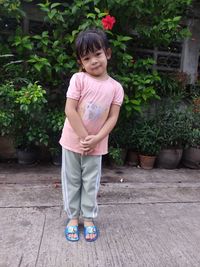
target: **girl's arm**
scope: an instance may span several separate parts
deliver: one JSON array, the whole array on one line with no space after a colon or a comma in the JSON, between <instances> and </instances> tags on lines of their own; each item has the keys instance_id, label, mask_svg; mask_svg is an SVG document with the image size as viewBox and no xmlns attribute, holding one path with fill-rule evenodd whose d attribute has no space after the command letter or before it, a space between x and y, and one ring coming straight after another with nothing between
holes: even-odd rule
<instances>
[{"instance_id":1,"label":"girl's arm","mask_svg":"<svg viewBox=\"0 0 200 267\"><path fill-rule=\"evenodd\" d=\"M67 98L66 104L65 107L65 113L71 126L75 132L80 138L82 140L84 140L88 134L88 133L85 127L84 126L80 116L77 111L77 109L78 101L70 98Z\"/></svg>"},{"instance_id":2,"label":"girl's arm","mask_svg":"<svg viewBox=\"0 0 200 267\"><path fill-rule=\"evenodd\" d=\"M108 135L112 130L116 124L119 114L120 110L120 106L118 105L112 104L110 110L108 117L106 121L101 129L98 134L94 135L89 135L83 140L85 141L81 141L81 145L84 152L90 152L96 145L98 143Z\"/></svg>"},{"instance_id":3,"label":"girl's arm","mask_svg":"<svg viewBox=\"0 0 200 267\"><path fill-rule=\"evenodd\" d=\"M118 119L120 110L120 106L118 105L112 104L110 110L108 117L106 121L103 126L99 132L96 136L98 140L98 142L105 138L112 130L116 124Z\"/></svg>"}]
</instances>

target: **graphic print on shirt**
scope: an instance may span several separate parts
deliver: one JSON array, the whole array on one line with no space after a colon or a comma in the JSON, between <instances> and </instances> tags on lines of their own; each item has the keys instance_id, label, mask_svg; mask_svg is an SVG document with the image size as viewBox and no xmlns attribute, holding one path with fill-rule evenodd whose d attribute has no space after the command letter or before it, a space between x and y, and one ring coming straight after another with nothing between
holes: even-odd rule
<instances>
[{"instance_id":1,"label":"graphic print on shirt","mask_svg":"<svg viewBox=\"0 0 200 267\"><path fill-rule=\"evenodd\" d=\"M101 116L103 112L103 109L101 107L90 101L90 102L87 103L85 109L84 116L84 120L91 120L95 121L99 119Z\"/></svg>"}]
</instances>

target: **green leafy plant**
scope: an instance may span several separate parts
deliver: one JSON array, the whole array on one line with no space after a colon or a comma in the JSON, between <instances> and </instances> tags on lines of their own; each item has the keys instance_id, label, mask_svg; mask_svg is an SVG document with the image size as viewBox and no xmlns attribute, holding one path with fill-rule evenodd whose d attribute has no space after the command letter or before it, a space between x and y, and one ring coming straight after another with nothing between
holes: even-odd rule
<instances>
[{"instance_id":1,"label":"green leafy plant","mask_svg":"<svg viewBox=\"0 0 200 267\"><path fill-rule=\"evenodd\" d=\"M158 153L160 149L159 138L160 128L158 123L156 119L155 118L151 118L149 119L142 116L139 119L135 126L135 130L133 136L131 137L136 139L136 147L139 154L147 156L156 156Z\"/></svg>"},{"instance_id":2,"label":"green leafy plant","mask_svg":"<svg viewBox=\"0 0 200 267\"><path fill-rule=\"evenodd\" d=\"M117 147L129 149L132 142L130 139L132 127L132 121L126 118L125 115L121 114L121 115L117 123L117 124L109 136L109 145L116 148Z\"/></svg>"},{"instance_id":3,"label":"green leafy plant","mask_svg":"<svg viewBox=\"0 0 200 267\"><path fill-rule=\"evenodd\" d=\"M119 17L120 23L120 32L133 31L135 35L140 37L141 41L147 44L157 46L163 45L166 46L170 43L176 39L181 39L188 36L189 32L185 26L181 24L181 18L186 14L188 6L192 4L192 0L172 1L174 0L161 0L157 1L153 0L147 1L140 1L134 0L130 2L126 0L122 1L117 0L109 0L111 1L106 1L107 5L105 9L112 10L113 15L117 16L119 14L123 14Z\"/></svg>"},{"instance_id":4,"label":"green leafy plant","mask_svg":"<svg viewBox=\"0 0 200 267\"><path fill-rule=\"evenodd\" d=\"M48 136L46 130L44 126L45 118L43 111L47 102L46 97L46 92L41 86L36 83L30 83L27 85L20 88L15 88L12 82L1 86L1 101L0 116L3 127L2 126L3 132L0 133L4 135L8 134L13 137L16 146L24 149L28 149L32 146L35 146L41 144L48 145Z\"/></svg>"},{"instance_id":5,"label":"green leafy plant","mask_svg":"<svg viewBox=\"0 0 200 267\"><path fill-rule=\"evenodd\" d=\"M1 7L1 13L2 13L8 16L13 17L15 16L17 19L21 19L19 18L24 15L24 13L21 7L21 1L19 0L2 0L0 1Z\"/></svg>"},{"instance_id":6,"label":"green leafy plant","mask_svg":"<svg viewBox=\"0 0 200 267\"><path fill-rule=\"evenodd\" d=\"M131 73L127 76L123 76L122 79L122 84L123 82L126 89L127 94L125 96L125 108L127 112L127 116L130 116L133 112L135 110L141 112L141 107L151 99L155 98L159 99L159 97L156 92L156 85L159 80L160 82L160 78L157 71L152 71L151 68L154 63L155 62L151 59L148 59L144 60L138 60L134 65L133 69L133 73Z\"/></svg>"},{"instance_id":7,"label":"green leafy plant","mask_svg":"<svg viewBox=\"0 0 200 267\"><path fill-rule=\"evenodd\" d=\"M188 111L188 117L189 123L187 129L186 143L186 147L200 148L200 111L195 105L195 103L191 103L190 109Z\"/></svg>"},{"instance_id":8,"label":"green leafy plant","mask_svg":"<svg viewBox=\"0 0 200 267\"><path fill-rule=\"evenodd\" d=\"M13 84L14 83L8 82L10 83L2 84L0 87L0 126L1 124L0 130L0 134L1 136L8 135L10 134L12 130L12 126L14 118L14 108L15 94L15 90Z\"/></svg>"},{"instance_id":9,"label":"green leafy plant","mask_svg":"<svg viewBox=\"0 0 200 267\"><path fill-rule=\"evenodd\" d=\"M115 164L121 166L119 165L123 165L122 152L122 148L116 147L114 147L110 146L109 149L109 156L113 161Z\"/></svg>"},{"instance_id":10,"label":"green leafy plant","mask_svg":"<svg viewBox=\"0 0 200 267\"><path fill-rule=\"evenodd\" d=\"M0 132L0 136L10 135L8 134L10 134L10 130L12 126L13 116L13 114L10 114L4 111L0 110L0 123L1 127Z\"/></svg>"},{"instance_id":11,"label":"green leafy plant","mask_svg":"<svg viewBox=\"0 0 200 267\"><path fill-rule=\"evenodd\" d=\"M166 103L162 103L156 112L157 114L157 120L159 121L160 125L159 141L162 148L183 148L187 139L188 131L191 127L191 123L190 119L189 112L186 107L185 108L182 104L182 107L180 101L179 102L175 101L169 101Z\"/></svg>"},{"instance_id":12,"label":"green leafy plant","mask_svg":"<svg viewBox=\"0 0 200 267\"><path fill-rule=\"evenodd\" d=\"M186 95L186 87L178 78L178 74L168 74L164 73L160 75L160 79L157 84L157 92L160 97L164 97L171 98L176 99L174 98L180 99L185 97Z\"/></svg>"},{"instance_id":13,"label":"green leafy plant","mask_svg":"<svg viewBox=\"0 0 200 267\"><path fill-rule=\"evenodd\" d=\"M109 64L109 73L123 84L125 92L125 99L121 112L123 120L132 119L136 112L142 112L143 106L152 99L158 98L159 92L159 83L167 85L167 80L163 81L161 75L152 69L155 63L152 58L134 60L134 49L138 42L142 44L153 46L167 45L173 41L180 40L189 34L188 30L181 22L192 0L175 1L171 0L150 1L126 0L95 1L91 0L53 1L37 1L37 5L31 0L22 1L33 3L38 10L43 16L41 27L37 27L37 33L28 33L23 31L20 22L26 14L23 10L21 0L2 0L1 5L1 20L5 26L8 17L13 18L15 27L8 34L4 34L0 40L1 55L13 55L5 57L0 57L0 84L9 84L4 80L14 81L14 92L11 85L10 93L6 92L6 98L10 100L10 113L1 107L1 121L3 134L8 134L11 121L14 115L17 123L15 135L19 134L19 129L25 129L25 139L33 143L40 141L47 144L47 135L44 129L47 107L44 113L44 106L52 107L52 102L56 102L56 106L63 106L65 92L68 85L69 77L78 70L73 47L74 40L80 31L89 27L99 27L103 28L102 21L108 14L114 16L116 21L111 30L106 30L114 54ZM115 145L125 146L129 143L128 138L122 138L119 133L123 128L120 124L115 133ZM39 96L36 88L40 84L48 93ZM175 86L171 82L171 92L176 91ZM25 126L26 121L34 123L29 123L29 129ZM48 102L39 101L43 98ZM23 89L25 83L27 91ZM18 89L23 94L17 93ZM44 115L39 117L38 113ZM165 92L168 93L168 87Z\"/></svg>"},{"instance_id":14,"label":"green leafy plant","mask_svg":"<svg viewBox=\"0 0 200 267\"><path fill-rule=\"evenodd\" d=\"M18 29L12 43L16 48L19 54L23 54L26 62L25 67L28 71L29 75L38 79L42 84L46 84L48 79L48 87L56 87L73 73L77 70L76 65L75 57L73 53L72 45L78 33L88 27L103 27L101 20L108 14L108 11L104 12L100 11L105 9L99 1L94 2L89 0L85 1L75 0L71 4L65 3L48 1L45 3L39 3L38 6L44 13L44 22L46 26L46 30L42 31L41 34L31 35L25 35ZM110 74L115 77L123 84L126 94L124 107L129 117L133 110L141 111L141 106L149 100L157 96L155 87L155 83L159 80L159 76L157 72L151 70L154 63L151 59L139 60L133 65L133 55L129 48L129 44L133 37L120 28L121 24L120 16L116 14L116 23L112 30L106 30L112 47L114 56L110 64ZM106 10L115 10L111 2ZM79 16L81 23L75 22L75 18ZM132 7L132 12L134 12L135 2ZM122 6L127 6L125 1ZM70 27L71 32L68 31Z\"/></svg>"},{"instance_id":15,"label":"green leafy plant","mask_svg":"<svg viewBox=\"0 0 200 267\"><path fill-rule=\"evenodd\" d=\"M187 145L191 147L198 148L199 150L200 146L200 129L198 128L194 128L189 132L189 136L187 137L189 137L187 141Z\"/></svg>"},{"instance_id":16,"label":"green leafy plant","mask_svg":"<svg viewBox=\"0 0 200 267\"><path fill-rule=\"evenodd\" d=\"M55 155L59 153L60 153L60 149L59 140L63 126L65 118L65 115L63 111L58 109L58 108L47 109L46 123L46 127L49 137L49 142L48 146L51 153Z\"/></svg>"}]
</instances>

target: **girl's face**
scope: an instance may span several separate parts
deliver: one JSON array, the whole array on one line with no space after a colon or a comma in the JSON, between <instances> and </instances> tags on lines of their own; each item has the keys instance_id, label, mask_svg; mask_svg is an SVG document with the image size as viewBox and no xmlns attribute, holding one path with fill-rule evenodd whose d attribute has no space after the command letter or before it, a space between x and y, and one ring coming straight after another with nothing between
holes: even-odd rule
<instances>
[{"instance_id":1,"label":"girl's face","mask_svg":"<svg viewBox=\"0 0 200 267\"><path fill-rule=\"evenodd\" d=\"M86 55L82 57L81 58L80 62L84 70L89 74L98 78L104 78L107 74L107 60L110 59L111 55L111 51L109 50L105 53L106 52L102 49L98 50L94 51L96 52L90 52Z\"/></svg>"}]
</instances>

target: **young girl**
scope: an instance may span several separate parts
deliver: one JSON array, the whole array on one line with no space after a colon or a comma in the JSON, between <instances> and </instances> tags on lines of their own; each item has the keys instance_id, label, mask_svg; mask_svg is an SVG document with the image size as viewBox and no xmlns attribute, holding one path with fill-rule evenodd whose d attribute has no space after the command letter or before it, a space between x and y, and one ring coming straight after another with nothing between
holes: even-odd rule
<instances>
[{"instance_id":1,"label":"young girl","mask_svg":"<svg viewBox=\"0 0 200 267\"><path fill-rule=\"evenodd\" d=\"M107 62L111 57L111 52L106 35L101 29L89 29L88 30L80 32L76 40L76 49L77 59L83 71L77 73L72 76L68 90L65 111L67 117L64 125L60 143L62 147L62 189L64 205L64 209L67 213L69 220L65 230L65 235L68 241L79 241L79 229L78 227L80 214L84 221L84 236L86 240L90 242L96 240L98 236L98 229L94 224L93 219L97 217L97 195L99 187L101 174L101 160L103 155L108 153L108 136L115 125L117 121L124 94L122 86L107 74Z\"/></svg>"}]
</instances>

